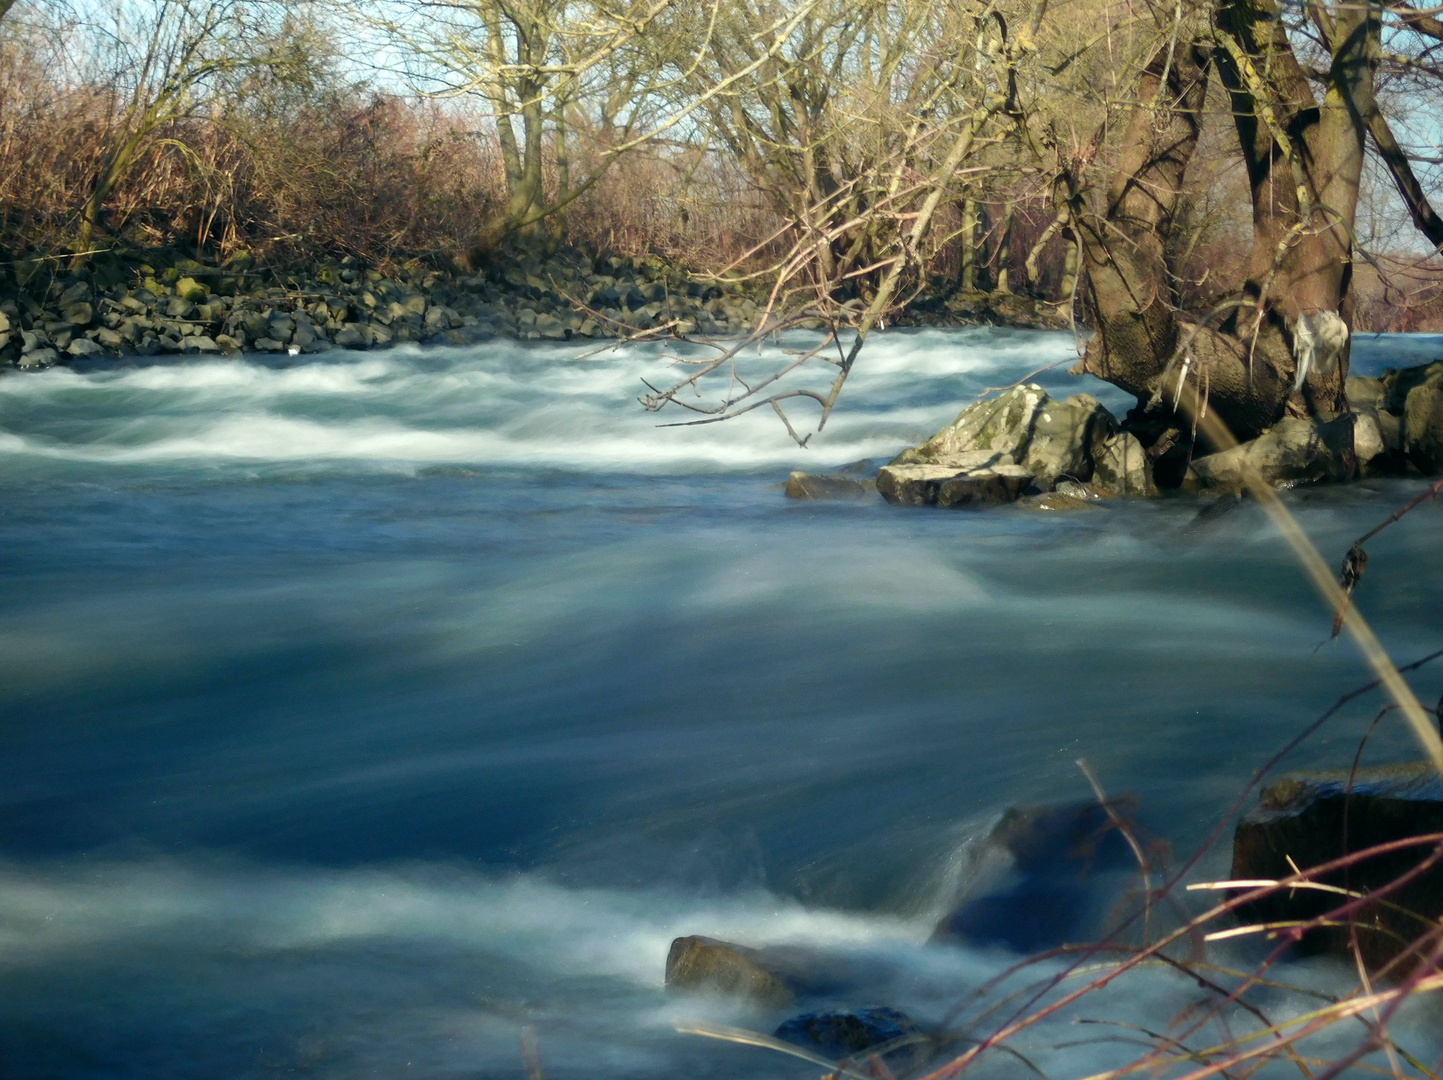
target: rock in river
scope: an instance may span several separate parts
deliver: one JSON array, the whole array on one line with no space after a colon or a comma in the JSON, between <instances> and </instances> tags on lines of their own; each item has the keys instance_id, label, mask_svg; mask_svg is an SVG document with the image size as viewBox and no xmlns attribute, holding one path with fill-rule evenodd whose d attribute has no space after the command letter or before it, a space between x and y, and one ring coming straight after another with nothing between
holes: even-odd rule
<instances>
[{"instance_id":1,"label":"rock in river","mask_svg":"<svg viewBox=\"0 0 1443 1080\"><path fill-rule=\"evenodd\" d=\"M1150 465L1141 445L1097 400L1083 393L1058 402L1036 384L1021 384L990 400L975 403L925 443L903 452L878 474L877 489L891 502L912 505L960 506L1013 501L1026 492L1049 492L1062 482L1090 483L1095 491L1109 495L1144 495L1153 493Z\"/></svg>"},{"instance_id":2,"label":"rock in river","mask_svg":"<svg viewBox=\"0 0 1443 1080\"><path fill-rule=\"evenodd\" d=\"M926 1039L918 1025L902 1012L888 1007L871 1007L854 1010L803 1014L784 1022L773 1032L776 1038L805 1048L836 1062L900 1040L908 1040L905 1044L883 1052L884 1059L896 1069L904 1060L908 1065L917 1060Z\"/></svg>"},{"instance_id":3,"label":"rock in river","mask_svg":"<svg viewBox=\"0 0 1443 1080\"><path fill-rule=\"evenodd\" d=\"M1443 832L1443 785L1429 763L1360 770L1349 793L1347 772L1288 776L1262 790L1259 806L1240 821L1235 830L1231 877L1236 880L1275 880L1328 863L1346 854L1425 833ZM1365 962L1375 968L1393 959L1443 915L1443 866L1433 866L1387 897L1388 904L1368 904L1357 917L1358 938ZM1410 847L1359 862L1346 871L1316 875L1317 882L1367 894L1417 867L1433 851L1433 843ZM1310 920L1336 908L1345 900L1336 893L1308 889L1278 890L1238 910L1244 923ZM1299 943L1302 952L1325 952L1347 959L1351 954L1347 926L1315 929Z\"/></svg>"},{"instance_id":4,"label":"rock in river","mask_svg":"<svg viewBox=\"0 0 1443 1080\"><path fill-rule=\"evenodd\" d=\"M980 945L1000 945L1025 954L1069 943L1101 938L1118 901L1135 881L1137 862L1107 807L1095 803L1008 809L983 841L968 850L962 889L955 909L938 924L933 940L958 940ZM1113 812L1126 821L1131 808L1127 800L1110 803Z\"/></svg>"}]
</instances>

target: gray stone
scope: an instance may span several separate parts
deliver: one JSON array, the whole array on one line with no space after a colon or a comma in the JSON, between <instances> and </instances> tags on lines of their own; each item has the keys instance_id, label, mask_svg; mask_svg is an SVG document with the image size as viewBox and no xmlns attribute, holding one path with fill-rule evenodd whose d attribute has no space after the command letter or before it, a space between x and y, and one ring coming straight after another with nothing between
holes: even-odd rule
<instances>
[{"instance_id":1,"label":"gray stone","mask_svg":"<svg viewBox=\"0 0 1443 1080\"><path fill-rule=\"evenodd\" d=\"M90 302L78 301L62 306L61 313L64 320L78 327L84 327L90 325L94 317L94 310Z\"/></svg>"},{"instance_id":2,"label":"gray stone","mask_svg":"<svg viewBox=\"0 0 1443 1080\"><path fill-rule=\"evenodd\" d=\"M194 335L183 339L183 350L187 353L217 353L221 350L217 342L208 336Z\"/></svg>"},{"instance_id":3,"label":"gray stone","mask_svg":"<svg viewBox=\"0 0 1443 1080\"><path fill-rule=\"evenodd\" d=\"M1060 403L1045 396L1036 412L1031 435L1020 463L1038 480L1038 487L1051 488L1063 477L1085 482L1091 478L1093 470L1092 447L1097 429L1116 430L1116 422L1109 412L1091 395L1077 394Z\"/></svg>"},{"instance_id":4,"label":"gray stone","mask_svg":"<svg viewBox=\"0 0 1443 1080\"><path fill-rule=\"evenodd\" d=\"M1368 377L1348 377L1346 381L1346 395L1350 406L1355 409L1364 406L1380 409L1384 407L1387 390L1380 379Z\"/></svg>"},{"instance_id":5,"label":"gray stone","mask_svg":"<svg viewBox=\"0 0 1443 1080\"><path fill-rule=\"evenodd\" d=\"M1390 446L1378 410L1369 405L1353 404L1355 417L1354 430L1354 452L1360 473L1364 475L1378 475L1386 471L1388 460L1396 450L1397 446ZM1396 440L1399 430L1397 419L1389 415L1391 433Z\"/></svg>"},{"instance_id":6,"label":"gray stone","mask_svg":"<svg viewBox=\"0 0 1443 1080\"><path fill-rule=\"evenodd\" d=\"M37 348L31 351L23 353L18 362L18 367L26 369L38 369L50 367L57 363L59 355L55 349L49 348Z\"/></svg>"},{"instance_id":7,"label":"gray stone","mask_svg":"<svg viewBox=\"0 0 1443 1080\"><path fill-rule=\"evenodd\" d=\"M1382 374L1380 381L1385 391L1383 406L1384 410L1399 415L1404 414L1406 401L1413 388L1426 382L1443 378L1443 361L1437 361L1427 364L1422 364L1399 369L1389 369Z\"/></svg>"},{"instance_id":8,"label":"gray stone","mask_svg":"<svg viewBox=\"0 0 1443 1080\"><path fill-rule=\"evenodd\" d=\"M1443 471L1443 379L1436 377L1412 388L1408 393L1403 414L1403 449L1409 460L1424 474L1433 475Z\"/></svg>"},{"instance_id":9,"label":"gray stone","mask_svg":"<svg viewBox=\"0 0 1443 1080\"><path fill-rule=\"evenodd\" d=\"M94 341L81 337L73 340L69 343L65 350L72 358L88 358L104 354L102 347Z\"/></svg>"},{"instance_id":10,"label":"gray stone","mask_svg":"<svg viewBox=\"0 0 1443 1080\"><path fill-rule=\"evenodd\" d=\"M433 305L425 312L424 323L426 329L436 332L454 328L461 326L461 320L458 314L450 308L443 305Z\"/></svg>"},{"instance_id":11,"label":"gray stone","mask_svg":"<svg viewBox=\"0 0 1443 1080\"><path fill-rule=\"evenodd\" d=\"M178 319L190 319L195 313L194 305L188 300L179 296L168 298L162 308L162 313L169 318Z\"/></svg>"},{"instance_id":12,"label":"gray stone","mask_svg":"<svg viewBox=\"0 0 1443 1080\"><path fill-rule=\"evenodd\" d=\"M96 334L96 342L102 346L112 349L118 349L122 346L123 342L121 335L117 331L107 328L101 328Z\"/></svg>"},{"instance_id":13,"label":"gray stone","mask_svg":"<svg viewBox=\"0 0 1443 1080\"><path fill-rule=\"evenodd\" d=\"M963 456L982 452L1008 456L1014 463L1022 458L1032 436L1034 422L1048 396L1040 387L1030 383L1014 388L996 398L974 404L963 411L950 425L916 448L906 451L893 462L898 465L926 464L941 465L958 464Z\"/></svg>"},{"instance_id":14,"label":"gray stone","mask_svg":"<svg viewBox=\"0 0 1443 1080\"><path fill-rule=\"evenodd\" d=\"M369 340L358 324L348 324L334 334L333 342L337 347L349 349L367 349L369 345Z\"/></svg>"},{"instance_id":15,"label":"gray stone","mask_svg":"<svg viewBox=\"0 0 1443 1080\"><path fill-rule=\"evenodd\" d=\"M216 335L215 342L221 351L228 354L241 352L244 348L244 340L224 334Z\"/></svg>"},{"instance_id":16,"label":"gray stone","mask_svg":"<svg viewBox=\"0 0 1443 1080\"><path fill-rule=\"evenodd\" d=\"M1201 457L1193 461L1185 487L1238 491L1245 487L1244 478L1249 470L1271 485L1305 483L1344 478L1346 473L1342 450L1344 442L1351 442L1351 417L1346 415L1327 423L1296 417L1286 417L1255 439L1226 451Z\"/></svg>"},{"instance_id":17,"label":"gray stone","mask_svg":"<svg viewBox=\"0 0 1443 1080\"><path fill-rule=\"evenodd\" d=\"M265 336L256 339L253 343L255 350L263 352L280 352L285 350L285 343Z\"/></svg>"},{"instance_id":18,"label":"gray stone","mask_svg":"<svg viewBox=\"0 0 1443 1080\"><path fill-rule=\"evenodd\" d=\"M1152 479L1151 464L1139 440L1129 432L1116 431L1093 446L1091 486L1097 491L1116 496L1142 496L1155 494L1156 490Z\"/></svg>"}]
</instances>

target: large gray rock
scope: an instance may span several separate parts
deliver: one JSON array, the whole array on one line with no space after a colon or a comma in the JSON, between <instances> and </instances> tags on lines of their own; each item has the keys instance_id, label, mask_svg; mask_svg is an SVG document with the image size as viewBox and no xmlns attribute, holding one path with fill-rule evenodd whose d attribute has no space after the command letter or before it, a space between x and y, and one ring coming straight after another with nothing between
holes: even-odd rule
<instances>
[{"instance_id":1,"label":"large gray rock","mask_svg":"<svg viewBox=\"0 0 1443 1080\"><path fill-rule=\"evenodd\" d=\"M1064 480L1092 484L1097 491L1110 495L1153 494L1150 462L1135 437L1121 431L1116 419L1096 399L1082 393L1057 402L1034 384L1022 384L994 399L970 405L949 425L926 442L898 456L878 477L878 488L891 502L942 506L1011 501L1027 490L1047 492Z\"/></svg>"},{"instance_id":2,"label":"large gray rock","mask_svg":"<svg viewBox=\"0 0 1443 1080\"><path fill-rule=\"evenodd\" d=\"M1355 458L1361 475L1368 476L1384 474L1393 470L1392 466L1401 448L1400 441L1401 426L1397 418L1370 405L1352 403L1355 413L1355 421L1353 434Z\"/></svg>"},{"instance_id":3,"label":"large gray rock","mask_svg":"<svg viewBox=\"0 0 1443 1080\"><path fill-rule=\"evenodd\" d=\"M1231 877L1236 880L1275 880L1328 863L1345 854L1423 834L1443 831L1443 790L1436 770L1427 763L1359 770L1349 788L1347 772L1287 776L1262 790L1259 806L1240 820L1235 830ZM1433 866L1388 896L1388 904L1370 904L1357 915L1357 934L1364 961L1374 968L1393 959L1443 915L1443 866ZM1356 863L1346 872L1311 875L1318 883L1369 893L1413 870L1432 852L1432 843L1409 847ZM1237 912L1243 923L1311 920L1338 907L1343 896L1309 889L1282 889L1256 900ZM1326 952L1351 961L1351 933L1345 925L1312 930L1300 943L1304 952Z\"/></svg>"},{"instance_id":4,"label":"large gray rock","mask_svg":"<svg viewBox=\"0 0 1443 1080\"><path fill-rule=\"evenodd\" d=\"M1095 438L1116 428L1111 415L1091 395L1077 394L1060 403L1044 395L1035 414L1031 436L1027 441L1021 463L1039 482L1039 487L1050 489L1062 478L1085 482L1093 475L1093 444Z\"/></svg>"},{"instance_id":5,"label":"large gray rock","mask_svg":"<svg viewBox=\"0 0 1443 1080\"><path fill-rule=\"evenodd\" d=\"M962 466L963 456L985 452L989 455L1003 455L1015 462L1022 460L1031 439L1035 421L1048 397L1041 387L1030 383L1013 388L998 397L969 406L952 423L921 445L900 455L893 463L897 465L929 464Z\"/></svg>"},{"instance_id":6,"label":"large gray rock","mask_svg":"<svg viewBox=\"0 0 1443 1080\"><path fill-rule=\"evenodd\" d=\"M1408 392L1403 413L1402 436L1404 454L1421 471L1431 476L1443 470L1443 376L1436 376L1414 387Z\"/></svg>"},{"instance_id":7,"label":"large gray rock","mask_svg":"<svg viewBox=\"0 0 1443 1080\"><path fill-rule=\"evenodd\" d=\"M1345 415L1326 423L1304 418L1286 417L1256 438L1231 449L1196 459L1192 464L1186 487L1238 491L1245 487L1245 477L1250 470L1268 484L1291 484L1343 479L1348 475L1344 452L1352 444L1352 417Z\"/></svg>"},{"instance_id":8,"label":"large gray rock","mask_svg":"<svg viewBox=\"0 0 1443 1080\"><path fill-rule=\"evenodd\" d=\"M1130 433L1118 430L1093 443L1091 486L1097 491L1116 496L1142 496L1156 494L1150 460L1138 439Z\"/></svg>"}]
</instances>

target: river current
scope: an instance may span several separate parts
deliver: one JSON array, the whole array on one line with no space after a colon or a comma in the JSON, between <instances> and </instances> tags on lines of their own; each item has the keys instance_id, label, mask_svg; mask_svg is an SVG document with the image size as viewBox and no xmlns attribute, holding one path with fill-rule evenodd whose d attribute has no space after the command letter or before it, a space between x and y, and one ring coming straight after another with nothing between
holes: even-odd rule
<instances>
[{"instance_id":1,"label":"river current","mask_svg":"<svg viewBox=\"0 0 1443 1080\"><path fill-rule=\"evenodd\" d=\"M676 1034L675 1021L699 1007L663 993L663 966L671 937L695 932L754 944L819 942L886 961L876 997L928 1019L1011 958L999 952L923 945L957 885L961 854L1008 806L1090 799L1082 758L1109 791L1135 793L1151 828L1185 855L1205 836L1262 761L1367 672L1349 644L1324 645L1330 621L1269 525L1250 506L1200 522L1192 499L1113 502L1086 513L904 511L877 501L795 503L780 492L787 472L888 457L947 423L976 394L1073 355L1070 335L982 329L880 333L867 347L827 429L801 450L769 410L710 427L660 427L635 396L674 372L659 347L637 346L578 359L576 347L499 342L475 347L51 371L0 378L0 1075L23 1077L522 1077L518 1032L533 1030L550 1077L806 1077L817 1069L767 1052ZM1400 662L1443 646L1436 508L1425 507L1375 540L1358 603ZM1423 485L1398 479L1287 494L1327 560ZM1345 767L1372 712L1364 702L1294 754L1292 767ZM1360 338L1354 372L1443 357L1443 338ZM1054 395L1090 391L1121 414L1119 393L1062 367L1037 377ZM1401 725L1384 723L1368 746L1369 763L1415 756ZM1082 1075L1102 1050L1039 1047L1054 1076ZM1128 1007L1166 1017L1183 991L1163 981ZM1226 847L1203 858L1198 874L1226 873ZM1425 702L1443 687L1442 670L1415 680Z\"/></svg>"}]
</instances>

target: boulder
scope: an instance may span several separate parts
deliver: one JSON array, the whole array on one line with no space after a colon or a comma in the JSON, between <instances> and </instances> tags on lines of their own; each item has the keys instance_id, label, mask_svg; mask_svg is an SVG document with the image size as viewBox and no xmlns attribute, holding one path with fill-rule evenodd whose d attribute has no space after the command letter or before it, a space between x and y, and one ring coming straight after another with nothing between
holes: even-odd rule
<instances>
[{"instance_id":1,"label":"boulder","mask_svg":"<svg viewBox=\"0 0 1443 1080\"><path fill-rule=\"evenodd\" d=\"M1443 374L1415 386L1408 392L1403 412L1402 434L1403 450L1410 462L1428 476L1443 472Z\"/></svg>"},{"instance_id":2,"label":"boulder","mask_svg":"<svg viewBox=\"0 0 1443 1080\"><path fill-rule=\"evenodd\" d=\"M677 937L672 943L666 960L665 983L668 990L710 993L742 998L767 1007L785 1007L793 1001L793 990L777 975L760 962L757 951L722 941L698 936Z\"/></svg>"},{"instance_id":3,"label":"boulder","mask_svg":"<svg viewBox=\"0 0 1443 1080\"><path fill-rule=\"evenodd\" d=\"M1377 378L1352 376L1346 379L1346 394L1350 407L1357 409L1364 406L1380 409L1385 407L1384 403L1387 395L1387 390L1381 379Z\"/></svg>"},{"instance_id":4,"label":"boulder","mask_svg":"<svg viewBox=\"0 0 1443 1080\"><path fill-rule=\"evenodd\" d=\"M82 337L71 340L65 350L68 355L75 358L89 358L103 354L103 349L97 342Z\"/></svg>"},{"instance_id":5,"label":"boulder","mask_svg":"<svg viewBox=\"0 0 1443 1080\"><path fill-rule=\"evenodd\" d=\"M1116 904L1136 882L1137 867L1133 853L1105 805L1088 803L1008 809L983 841L967 849L963 883L953 910L938 923L932 939L960 941L1029 953L1104 935ZM1111 811L1127 821L1133 807L1128 799L1110 803Z\"/></svg>"},{"instance_id":6,"label":"boulder","mask_svg":"<svg viewBox=\"0 0 1443 1080\"><path fill-rule=\"evenodd\" d=\"M1241 819L1235 829L1231 875L1234 880L1276 880L1294 874L1293 865L1304 872L1349 853L1424 833L1443 832L1443 786L1430 763L1421 763L1358 771L1349 794L1347 772L1303 774L1283 778L1262 790L1258 807ZM1443 915L1443 867L1434 866L1388 896L1386 904L1368 904L1358 916L1358 938L1365 962L1375 968L1399 956L1412 941ZM1242 923L1311 920L1339 906L1340 895L1308 889L1278 890L1237 911ZM1419 845L1356 863L1346 873L1317 874L1317 882L1369 893L1415 868L1431 851L1433 845ZM1350 958L1350 931L1346 926L1318 928L1298 943L1304 953L1325 953Z\"/></svg>"},{"instance_id":7,"label":"boulder","mask_svg":"<svg viewBox=\"0 0 1443 1080\"><path fill-rule=\"evenodd\" d=\"M1116 430L1094 444L1092 455L1091 487L1097 491L1116 496L1140 496L1156 494L1150 461L1139 440L1132 433Z\"/></svg>"},{"instance_id":8,"label":"boulder","mask_svg":"<svg viewBox=\"0 0 1443 1080\"><path fill-rule=\"evenodd\" d=\"M190 354L198 354L203 353L208 354L220 352L220 347L216 341L209 336L199 335L194 335L183 338L182 347L184 352Z\"/></svg>"},{"instance_id":9,"label":"boulder","mask_svg":"<svg viewBox=\"0 0 1443 1080\"><path fill-rule=\"evenodd\" d=\"M848 1011L834 1011L804 1014L785 1021L773 1032L776 1038L810 1050L823 1057L836 1061L864 1054L877 1048L890 1067L905 1071L926 1055L922 1052L929 1041L916 1023L904 1013L888 1007L871 1007ZM887 1049L887 1045L905 1040L904 1044Z\"/></svg>"},{"instance_id":10,"label":"boulder","mask_svg":"<svg viewBox=\"0 0 1443 1080\"><path fill-rule=\"evenodd\" d=\"M1243 490L1245 473L1250 469L1269 484L1294 484L1346 478L1347 470L1344 448L1351 448L1353 418L1345 414L1332 421L1322 422L1307 418L1286 417L1256 438L1229 450L1204 456L1193 461L1185 487L1236 491Z\"/></svg>"},{"instance_id":11,"label":"boulder","mask_svg":"<svg viewBox=\"0 0 1443 1080\"><path fill-rule=\"evenodd\" d=\"M168 318L177 319L190 319L195 313L194 305L188 300L178 295L170 298L161 306L161 313Z\"/></svg>"},{"instance_id":12,"label":"boulder","mask_svg":"<svg viewBox=\"0 0 1443 1080\"><path fill-rule=\"evenodd\" d=\"M875 480L840 474L813 474L794 470L789 476L785 486L785 493L789 498L812 500L839 500L864 498L876 494L877 486Z\"/></svg>"},{"instance_id":13,"label":"boulder","mask_svg":"<svg viewBox=\"0 0 1443 1080\"><path fill-rule=\"evenodd\" d=\"M1393 471L1393 464L1399 449L1400 426L1397 418L1385 412L1381 413L1371 405L1352 405L1355 411L1354 436L1354 453L1360 473L1365 476L1378 475Z\"/></svg>"},{"instance_id":14,"label":"boulder","mask_svg":"<svg viewBox=\"0 0 1443 1080\"><path fill-rule=\"evenodd\" d=\"M1443 377L1443 360L1397 369L1388 369L1378 378L1384 392L1382 404L1383 409L1396 415L1402 415L1405 409L1406 401L1413 388L1429 381Z\"/></svg>"},{"instance_id":15,"label":"boulder","mask_svg":"<svg viewBox=\"0 0 1443 1080\"><path fill-rule=\"evenodd\" d=\"M1076 394L1059 403L1034 384L1022 384L994 399L970 405L949 425L926 442L898 456L888 468L892 475L878 477L878 487L891 501L923 505L965 505L970 503L1011 501L1027 490L1050 491L1063 479L1091 484L1102 494L1137 495L1154 494L1150 463L1137 438L1123 431L1112 414L1090 395ZM976 475L984 467L996 475ZM942 490L952 480L950 498ZM1025 483L1011 483L1019 475Z\"/></svg>"},{"instance_id":16,"label":"boulder","mask_svg":"<svg viewBox=\"0 0 1443 1080\"><path fill-rule=\"evenodd\" d=\"M1116 430L1111 415L1090 395L1078 394L1058 403L1044 395L1035 414L1031 435L1025 445L1025 453L1020 462L1039 482L1039 487L1050 489L1063 477L1085 482L1091 478L1093 471L1092 449L1095 429L1104 427Z\"/></svg>"},{"instance_id":17,"label":"boulder","mask_svg":"<svg viewBox=\"0 0 1443 1080\"><path fill-rule=\"evenodd\" d=\"M59 355L54 348L36 348L22 354L18 362L18 366L23 369L38 369L50 367L57 363Z\"/></svg>"},{"instance_id":18,"label":"boulder","mask_svg":"<svg viewBox=\"0 0 1443 1080\"><path fill-rule=\"evenodd\" d=\"M1024 384L1013 388L996 398L974 404L962 411L954 421L920 446L904 452L894 460L893 465L928 464L942 466L962 466L964 455L970 457L979 453L1004 456L1014 462L1022 460L1032 436L1035 421L1048 397L1042 388L1033 384Z\"/></svg>"}]
</instances>

